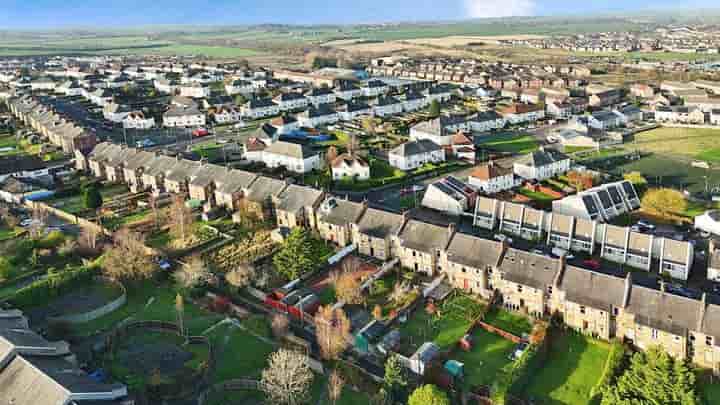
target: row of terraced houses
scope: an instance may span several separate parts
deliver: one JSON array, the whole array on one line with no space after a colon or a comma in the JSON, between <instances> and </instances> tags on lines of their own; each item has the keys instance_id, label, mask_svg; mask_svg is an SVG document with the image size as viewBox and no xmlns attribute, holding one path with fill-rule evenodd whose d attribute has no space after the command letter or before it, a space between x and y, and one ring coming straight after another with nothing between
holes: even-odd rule
<instances>
[{"instance_id":1,"label":"row of terraced houses","mask_svg":"<svg viewBox=\"0 0 720 405\"><path fill-rule=\"evenodd\" d=\"M653 288L634 282L632 276L620 277L571 265L562 258L554 258L512 248L507 244L456 231L455 226L428 222L408 213L400 214L371 207L367 204L336 198L322 191L245 171L178 159L108 143L101 143L89 154L76 153L78 166L107 181L128 183L134 190L181 193L204 202L206 211L220 206L235 213L241 204L266 219L274 219L280 228L304 227L315 231L324 239L340 246L354 245L359 253L386 261L398 258L401 266L433 276L444 276L453 286L488 298L497 292L506 308L536 317L558 314L570 328L605 339L623 339L642 349L658 344L676 357L689 359L700 366L720 371L720 305L704 295L697 300L672 293L662 283L660 288Z\"/></svg>"}]
</instances>

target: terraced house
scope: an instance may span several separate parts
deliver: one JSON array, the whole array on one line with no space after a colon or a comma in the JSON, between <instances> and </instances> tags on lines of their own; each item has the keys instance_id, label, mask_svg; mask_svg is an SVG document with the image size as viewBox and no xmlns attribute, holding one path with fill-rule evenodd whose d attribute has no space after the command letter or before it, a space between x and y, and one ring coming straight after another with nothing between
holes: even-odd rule
<instances>
[{"instance_id":1,"label":"terraced house","mask_svg":"<svg viewBox=\"0 0 720 405\"><path fill-rule=\"evenodd\" d=\"M262 176L207 164L201 166L174 164L164 159L159 169L151 161L159 157L147 152L128 153L132 148L119 149L108 145L99 145L81 165L99 177L107 174L109 163L117 156L125 156L128 161L112 163L122 167L128 182L136 182L135 188L152 186L154 179L141 179L157 172L164 173L166 185L172 179L180 190L185 182L191 197L212 206L216 202L231 211L236 208L236 192L255 205L259 213L269 216L274 215L278 226L289 228L300 226L318 230L321 237L340 246L355 245L360 253L388 261L396 258L403 267L435 277L446 277L452 286L489 298L496 294L504 308L534 317L547 317L554 313L574 330L604 339L622 339L641 349L659 345L675 357L691 359L695 364L720 372L720 304L705 296L690 298L673 293L664 284L652 285L635 283L630 273L625 277L568 264L564 258L554 258L508 247L503 243L456 231L454 224L438 224L407 214L401 215L358 203L325 196L321 191ZM547 240L552 244L566 249L592 251L599 244L601 257L644 268L648 260L659 263L662 272L679 276L687 275L693 253L691 244L642 234L590 220L554 213L546 213L480 196L477 204L475 224L487 222L488 229L494 229L502 222L520 234L534 235L535 230L548 233ZM163 172L165 164L172 168Z\"/></svg>"}]
</instances>

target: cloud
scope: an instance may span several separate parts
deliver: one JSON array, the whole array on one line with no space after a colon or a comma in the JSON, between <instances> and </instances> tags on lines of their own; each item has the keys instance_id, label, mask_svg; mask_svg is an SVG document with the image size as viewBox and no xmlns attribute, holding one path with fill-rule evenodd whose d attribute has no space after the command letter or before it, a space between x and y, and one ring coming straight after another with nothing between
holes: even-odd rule
<instances>
[{"instance_id":1,"label":"cloud","mask_svg":"<svg viewBox=\"0 0 720 405\"><path fill-rule=\"evenodd\" d=\"M536 7L535 0L464 0L466 12L470 18L485 18L533 15Z\"/></svg>"}]
</instances>

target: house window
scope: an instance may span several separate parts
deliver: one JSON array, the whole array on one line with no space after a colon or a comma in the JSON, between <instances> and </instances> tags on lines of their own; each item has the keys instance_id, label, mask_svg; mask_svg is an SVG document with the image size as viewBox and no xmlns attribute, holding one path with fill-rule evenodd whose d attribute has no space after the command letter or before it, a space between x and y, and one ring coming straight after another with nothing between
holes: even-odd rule
<instances>
[{"instance_id":1,"label":"house window","mask_svg":"<svg viewBox=\"0 0 720 405\"><path fill-rule=\"evenodd\" d=\"M713 340L714 339L710 336L706 336L706 345L708 346L712 346Z\"/></svg>"},{"instance_id":2,"label":"house window","mask_svg":"<svg viewBox=\"0 0 720 405\"><path fill-rule=\"evenodd\" d=\"M617 308L613 308L613 314L614 316L618 316L619 312L619 309Z\"/></svg>"},{"instance_id":3,"label":"house window","mask_svg":"<svg viewBox=\"0 0 720 405\"><path fill-rule=\"evenodd\" d=\"M466 273L466 271L467 273L466 268L463 267L462 270L463 273Z\"/></svg>"},{"instance_id":4,"label":"house window","mask_svg":"<svg viewBox=\"0 0 720 405\"><path fill-rule=\"evenodd\" d=\"M581 306L580 308L580 312L581 314L585 314L586 312L586 308L585 306Z\"/></svg>"},{"instance_id":5,"label":"house window","mask_svg":"<svg viewBox=\"0 0 720 405\"><path fill-rule=\"evenodd\" d=\"M552 295L553 291L553 287L554 286L551 285L547 286L547 293L550 295Z\"/></svg>"},{"instance_id":6,"label":"house window","mask_svg":"<svg viewBox=\"0 0 720 405\"><path fill-rule=\"evenodd\" d=\"M522 285L518 285L517 288L517 292L522 293L523 289Z\"/></svg>"},{"instance_id":7,"label":"house window","mask_svg":"<svg viewBox=\"0 0 720 405\"><path fill-rule=\"evenodd\" d=\"M657 339L658 337L658 331L656 329L652 329L651 331L651 335L652 339Z\"/></svg>"}]
</instances>

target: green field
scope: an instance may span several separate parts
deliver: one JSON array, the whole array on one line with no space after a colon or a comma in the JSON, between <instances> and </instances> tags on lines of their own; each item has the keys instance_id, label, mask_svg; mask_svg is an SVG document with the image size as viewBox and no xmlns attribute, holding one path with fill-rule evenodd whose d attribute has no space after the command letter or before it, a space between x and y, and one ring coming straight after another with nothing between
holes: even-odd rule
<instances>
[{"instance_id":1,"label":"green field","mask_svg":"<svg viewBox=\"0 0 720 405\"><path fill-rule=\"evenodd\" d=\"M708 187L711 189L720 185L720 170L710 170L693 167L686 161L681 160L672 156L656 154L651 156L644 157L638 160L610 168L611 171L619 175L632 171L640 171L648 181L651 186L661 185L679 188L685 188L692 192L702 192L705 188L705 180L704 176L708 176Z\"/></svg>"},{"instance_id":2,"label":"green field","mask_svg":"<svg viewBox=\"0 0 720 405\"><path fill-rule=\"evenodd\" d=\"M690 159L704 160L710 163L720 163L720 129L696 128L681 128L663 127L636 134L633 142L626 145L626 149L633 149L648 152L673 156L677 156L681 158Z\"/></svg>"},{"instance_id":3,"label":"green field","mask_svg":"<svg viewBox=\"0 0 720 405\"><path fill-rule=\"evenodd\" d=\"M504 339L479 327L472 332L472 349L468 352L460 350L457 351L450 357L465 364L465 377L464 382L466 386L470 387L490 385L497 380L499 374L505 372L512 363L509 357L513 352L515 345L512 341Z\"/></svg>"},{"instance_id":4,"label":"green field","mask_svg":"<svg viewBox=\"0 0 720 405\"><path fill-rule=\"evenodd\" d=\"M495 134L479 136L475 138L477 146L499 152L506 152L520 154L524 154L532 152L538 149L538 142L533 136L525 134L511 133L498 133L500 134Z\"/></svg>"},{"instance_id":5,"label":"green field","mask_svg":"<svg viewBox=\"0 0 720 405\"><path fill-rule=\"evenodd\" d=\"M551 348L543 367L532 378L523 395L527 398L531 398L539 403L550 405L585 405L591 403L590 396L591 389L597 382L608 358L610 348L609 344L574 333L558 335L551 344Z\"/></svg>"}]
</instances>

